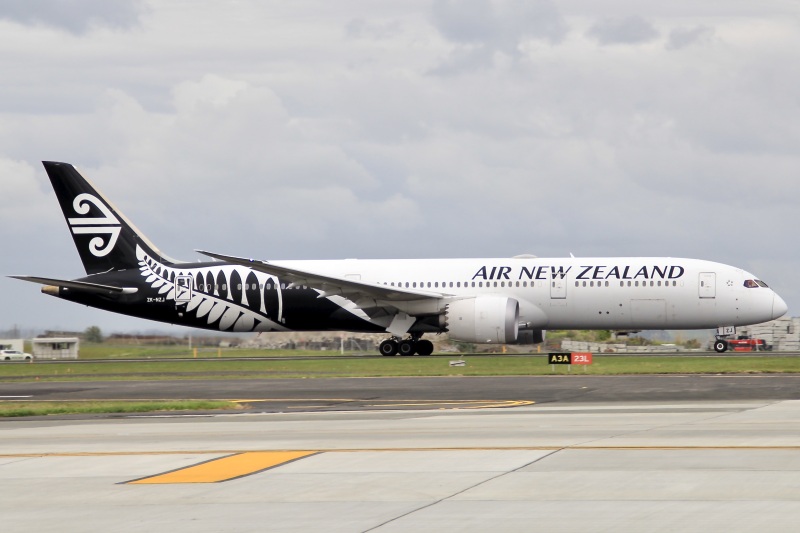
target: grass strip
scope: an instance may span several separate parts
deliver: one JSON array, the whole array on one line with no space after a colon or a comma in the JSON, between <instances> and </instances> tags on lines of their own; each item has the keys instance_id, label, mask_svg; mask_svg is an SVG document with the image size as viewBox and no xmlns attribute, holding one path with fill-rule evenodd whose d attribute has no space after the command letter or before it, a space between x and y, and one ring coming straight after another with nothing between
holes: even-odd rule
<instances>
[{"instance_id":1,"label":"grass strip","mask_svg":"<svg viewBox=\"0 0 800 533\"><path fill-rule=\"evenodd\" d=\"M180 361L137 361L127 362L36 364L0 364L0 381L12 382L27 381L75 381L217 379L368 377L459 376L508 376L564 374L585 375L666 374L737 374L760 373L800 373L800 357L748 356L647 356L595 355L592 366L549 365L544 355L517 357L465 356L466 366L450 367L449 360L461 358L455 355L450 357L406 357L351 359L326 358L319 360L247 360L203 359Z\"/></svg>"},{"instance_id":2,"label":"grass strip","mask_svg":"<svg viewBox=\"0 0 800 533\"><path fill-rule=\"evenodd\" d=\"M317 357L324 356L334 357L341 354L338 350L328 350L324 351L314 350L265 349L231 348L222 348L203 346L191 348L186 345L143 345L100 343L81 343L80 348L80 360L93 359L136 359L159 358L206 358L257 357L261 356L280 357L313 356Z\"/></svg>"},{"instance_id":3,"label":"grass strip","mask_svg":"<svg viewBox=\"0 0 800 533\"><path fill-rule=\"evenodd\" d=\"M165 401L76 401L54 402L47 401L39 402L4 401L0 403L0 417L13 417L78 414L146 413L159 412L182 411L232 410L242 408L237 403L226 401L192 400Z\"/></svg>"}]
</instances>

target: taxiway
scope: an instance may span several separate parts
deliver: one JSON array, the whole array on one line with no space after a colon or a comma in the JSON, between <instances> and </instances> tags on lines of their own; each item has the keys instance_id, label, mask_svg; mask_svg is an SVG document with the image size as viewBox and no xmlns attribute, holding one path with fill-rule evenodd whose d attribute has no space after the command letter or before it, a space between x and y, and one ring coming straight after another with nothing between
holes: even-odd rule
<instances>
[{"instance_id":1,"label":"taxiway","mask_svg":"<svg viewBox=\"0 0 800 533\"><path fill-rule=\"evenodd\" d=\"M113 530L158 532L249 531L597 531L794 531L800 519L800 401L782 398L800 377L770 376L737 382L685 379L686 393L668 392L678 384L651 378L590 386L594 377L553 378L549 396L539 396L528 380L483 382L478 378L441 378L468 385L453 385L450 393L436 377L419 380L403 395L400 381L352 380L327 388L328 380L309 380L317 397L332 397L365 385L361 399L433 399L452 404L361 409L358 405L331 407L303 409L223 415L7 420L0 423L0 511L4 532ZM454 400L526 398L552 397L552 401L506 408L468 405ZM269 381L261 396L290 394L291 387ZM700 388L717 382L717 392L699 400ZM578 399L573 393L585 385L595 390ZM71 385L64 390L50 394L80 394ZM632 401L625 397L634 393L651 399ZM244 396L256 392L239 381ZM304 386L296 383L298 398Z\"/></svg>"}]
</instances>

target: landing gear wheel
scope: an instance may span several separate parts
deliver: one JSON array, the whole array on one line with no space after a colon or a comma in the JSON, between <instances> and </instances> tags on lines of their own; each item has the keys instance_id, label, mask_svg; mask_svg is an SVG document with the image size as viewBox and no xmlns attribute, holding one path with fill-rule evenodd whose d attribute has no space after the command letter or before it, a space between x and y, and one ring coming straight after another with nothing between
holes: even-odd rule
<instances>
[{"instance_id":1,"label":"landing gear wheel","mask_svg":"<svg viewBox=\"0 0 800 533\"><path fill-rule=\"evenodd\" d=\"M391 339L387 339L382 342L379 346L379 350L382 356L395 356L398 352L398 343Z\"/></svg>"},{"instance_id":2,"label":"landing gear wheel","mask_svg":"<svg viewBox=\"0 0 800 533\"><path fill-rule=\"evenodd\" d=\"M412 340L403 340L399 345L399 352L401 356L412 356L416 351L416 343Z\"/></svg>"},{"instance_id":3,"label":"landing gear wheel","mask_svg":"<svg viewBox=\"0 0 800 533\"><path fill-rule=\"evenodd\" d=\"M434 347L432 342L427 340L419 340L416 345L416 350L419 355L424 356L431 355Z\"/></svg>"},{"instance_id":4,"label":"landing gear wheel","mask_svg":"<svg viewBox=\"0 0 800 533\"><path fill-rule=\"evenodd\" d=\"M722 353L728 350L728 343L724 340L716 340L714 344L714 350L719 353Z\"/></svg>"}]
</instances>

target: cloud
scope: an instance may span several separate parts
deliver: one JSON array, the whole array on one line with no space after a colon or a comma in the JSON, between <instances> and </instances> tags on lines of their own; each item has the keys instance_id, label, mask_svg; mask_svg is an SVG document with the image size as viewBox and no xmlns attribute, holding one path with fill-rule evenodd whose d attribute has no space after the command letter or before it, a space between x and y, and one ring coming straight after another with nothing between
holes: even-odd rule
<instances>
[{"instance_id":1,"label":"cloud","mask_svg":"<svg viewBox=\"0 0 800 533\"><path fill-rule=\"evenodd\" d=\"M542 256L668 255L707 258L747 268L783 290L793 309L800 309L800 290L785 275L800 257L789 243L798 218L791 200L799 195L800 108L795 88L800 84L800 31L774 6L754 2L729 8L721 1L710 18L707 6L654 4L639 12L639 33L597 24L608 42L647 42L658 46L602 46L601 33L569 32L569 28L587 28L599 20L631 20L620 3L614 12L588 3L512 2L413 2L271 3L242 0L234 11L217 2L196 0L190 21L183 12L153 1L145 24L136 31L102 31L77 40L71 33L3 23L3 39L18 52L8 57L0 90L0 229L6 249L0 274L80 275L82 268L39 160L64 160L77 164L166 254L191 260L197 247L268 259L508 256L526 252ZM0 278L0 290L20 303L0 317L8 324L65 323L112 317L96 310L83 315L72 305L39 301L36 288ZM703 29L713 24L713 46L702 46L712 35Z\"/></svg>"},{"instance_id":2,"label":"cloud","mask_svg":"<svg viewBox=\"0 0 800 533\"><path fill-rule=\"evenodd\" d=\"M386 21L371 21L359 17L350 20L345 27L345 34L348 38L355 39L368 39L379 40L388 39L397 36L402 30L400 23L394 20Z\"/></svg>"},{"instance_id":3,"label":"cloud","mask_svg":"<svg viewBox=\"0 0 800 533\"><path fill-rule=\"evenodd\" d=\"M520 44L529 39L539 40L554 44L562 41L567 32L566 22L550 0L434 0L432 12L432 22L443 37L458 46L438 71L448 73L475 66L483 67L489 65L494 54L498 52L516 58L520 56Z\"/></svg>"},{"instance_id":4,"label":"cloud","mask_svg":"<svg viewBox=\"0 0 800 533\"><path fill-rule=\"evenodd\" d=\"M659 33L653 25L644 18L640 16L630 16L622 18L611 18L600 21L591 26L587 32L587 35L595 39L602 45L629 44L643 44L654 40L659 37Z\"/></svg>"},{"instance_id":5,"label":"cloud","mask_svg":"<svg viewBox=\"0 0 800 533\"><path fill-rule=\"evenodd\" d=\"M44 210L42 203L45 193L36 177L36 171L32 165L24 161L17 161L6 158L0 158L0 180L3 184L3 192L0 196L0 220L8 222L0 225L0 234L7 234L35 232L41 228L39 223Z\"/></svg>"},{"instance_id":6,"label":"cloud","mask_svg":"<svg viewBox=\"0 0 800 533\"><path fill-rule=\"evenodd\" d=\"M101 0L4 0L0 5L0 18L28 25L43 25L62 29L74 34L83 34L97 27L128 29L138 24L141 16L147 11L144 0L117 0L113 1Z\"/></svg>"},{"instance_id":7,"label":"cloud","mask_svg":"<svg viewBox=\"0 0 800 533\"><path fill-rule=\"evenodd\" d=\"M710 41L714 34L714 29L706 26L698 26L690 28L676 28L671 31L665 48L672 50L679 50L698 43L704 43Z\"/></svg>"}]
</instances>

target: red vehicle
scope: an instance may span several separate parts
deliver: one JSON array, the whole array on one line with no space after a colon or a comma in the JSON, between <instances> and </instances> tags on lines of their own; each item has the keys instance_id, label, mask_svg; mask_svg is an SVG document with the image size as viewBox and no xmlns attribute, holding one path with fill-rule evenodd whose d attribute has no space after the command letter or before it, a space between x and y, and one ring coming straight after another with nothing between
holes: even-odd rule
<instances>
[{"instance_id":1,"label":"red vehicle","mask_svg":"<svg viewBox=\"0 0 800 533\"><path fill-rule=\"evenodd\" d=\"M723 352L729 349L733 351L743 352L756 351L768 351L772 350L772 346L767 343L764 339L758 339L747 336L740 336L735 339L718 339L714 345L714 349L718 352Z\"/></svg>"}]
</instances>

